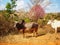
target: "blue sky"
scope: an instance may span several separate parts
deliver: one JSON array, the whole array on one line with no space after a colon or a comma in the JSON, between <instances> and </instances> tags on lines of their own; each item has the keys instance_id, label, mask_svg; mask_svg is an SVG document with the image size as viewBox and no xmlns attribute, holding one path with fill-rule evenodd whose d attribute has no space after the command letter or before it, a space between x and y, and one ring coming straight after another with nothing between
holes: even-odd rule
<instances>
[{"instance_id":1,"label":"blue sky","mask_svg":"<svg viewBox=\"0 0 60 45\"><path fill-rule=\"evenodd\" d=\"M48 5L45 10L49 12L60 12L60 0L50 0L52 4L51 3L48 8Z\"/></svg>"},{"instance_id":2,"label":"blue sky","mask_svg":"<svg viewBox=\"0 0 60 45\"><path fill-rule=\"evenodd\" d=\"M47 3L45 2L44 4L44 1L42 5L41 3L41 5L45 11L45 12L49 13L47 12L54 12L52 13L56 12L60 12L60 0L50 0L48 1L52 3L50 4L44 8L44 5ZM16 10L22 9L29 10L28 2L30 4L32 3L28 0L18 0L16 4L17 4ZM10 0L0 0L0 10L6 9L5 8L5 6L7 2L10 2Z\"/></svg>"}]
</instances>

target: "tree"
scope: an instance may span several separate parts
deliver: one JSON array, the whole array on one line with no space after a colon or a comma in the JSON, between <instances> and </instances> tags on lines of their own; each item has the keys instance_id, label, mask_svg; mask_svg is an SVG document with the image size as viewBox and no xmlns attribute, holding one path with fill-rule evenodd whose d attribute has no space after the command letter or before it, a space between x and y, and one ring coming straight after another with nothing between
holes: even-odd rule
<instances>
[{"instance_id":1,"label":"tree","mask_svg":"<svg viewBox=\"0 0 60 45\"><path fill-rule=\"evenodd\" d=\"M45 14L45 13L43 9L40 5L36 5L33 7L32 8L30 11L30 17L29 15L30 19L31 19L35 21L36 21L40 18L43 18Z\"/></svg>"},{"instance_id":2,"label":"tree","mask_svg":"<svg viewBox=\"0 0 60 45\"><path fill-rule=\"evenodd\" d=\"M11 5L12 4L8 3L6 5L6 10L10 15L11 11Z\"/></svg>"},{"instance_id":3,"label":"tree","mask_svg":"<svg viewBox=\"0 0 60 45\"><path fill-rule=\"evenodd\" d=\"M45 15L45 11L44 11L44 8L46 8L51 3L49 0L30 0L31 3L28 3L28 5L30 9L30 11L28 16L31 20L37 21L39 18L44 18L44 15ZM42 3L45 3L43 4L44 5L44 7L41 6ZM44 4L45 4L45 5Z\"/></svg>"},{"instance_id":4,"label":"tree","mask_svg":"<svg viewBox=\"0 0 60 45\"><path fill-rule=\"evenodd\" d=\"M11 0L11 3L8 2L6 5L6 10L9 14L12 13L14 7L16 7L16 1L18 0Z\"/></svg>"},{"instance_id":5,"label":"tree","mask_svg":"<svg viewBox=\"0 0 60 45\"><path fill-rule=\"evenodd\" d=\"M18 0L11 0L11 2L8 2L6 5L6 12L8 12L4 14L5 18L8 20L11 14L14 14L14 12L13 8L16 7L16 1Z\"/></svg>"}]
</instances>

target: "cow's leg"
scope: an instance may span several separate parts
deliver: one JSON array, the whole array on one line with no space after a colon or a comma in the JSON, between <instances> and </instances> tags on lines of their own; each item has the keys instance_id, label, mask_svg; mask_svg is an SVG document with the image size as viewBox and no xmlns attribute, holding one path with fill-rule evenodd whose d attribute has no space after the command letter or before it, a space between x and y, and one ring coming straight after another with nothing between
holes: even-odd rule
<instances>
[{"instance_id":1,"label":"cow's leg","mask_svg":"<svg viewBox=\"0 0 60 45\"><path fill-rule=\"evenodd\" d=\"M37 29L36 27L35 31L36 35L35 34L36 38L38 33L37 34L38 27Z\"/></svg>"},{"instance_id":2,"label":"cow's leg","mask_svg":"<svg viewBox=\"0 0 60 45\"><path fill-rule=\"evenodd\" d=\"M33 30L33 36L35 36L36 38L37 34L37 29L35 27Z\"/></svg>"},{"instance_id":3,"label":"cow's leg","mask_svg":"<svg viewBox=\"0 0 60 45\"><path fill-rule=\"evenodd\" d=\"M33 31L33 37L36 35L35 30L34 28Z\"/></svg>"},{"instance_id":4,"label":"cow's leg","mask_svg":"<svg viewBox=\"0 0 60 45\"><path fill-rule=\"evenodd\" d=\"M55 38L57 38L57 28L55 28Z\"/></svg>"},{"instance_id":5,"label":"cow's leg","mask_svg":"<svg viewBox=\"0 0 60 45\"><path fill-rule=\"evenodd\" d=\"M25 29L23 29L23 37L25 37Z\"/></svg>"},{"instance_id":6,"label":"cow's leg","mask_svg":"<svg viewBox=\"0 0 60 45\"><path fill-rule=\"evenodd\" d=\"M55 34L57 34L57 28L55 28Z\"/></svg>"},{"instance_id":7,"label":"cow's leg","mask_svg":"<svg viewBox=\"0 0 60 45\"><path fill-rule=\"evenodd\" d=\"M23 31L23 37L25 37L25 29L27 28L24 28Z\"/></svg>"}]
</instances>

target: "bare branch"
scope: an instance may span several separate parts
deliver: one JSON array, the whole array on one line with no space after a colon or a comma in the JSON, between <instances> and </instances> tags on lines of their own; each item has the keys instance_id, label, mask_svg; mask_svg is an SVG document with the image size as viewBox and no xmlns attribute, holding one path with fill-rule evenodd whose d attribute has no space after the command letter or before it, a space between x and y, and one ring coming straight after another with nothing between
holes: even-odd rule
<instances>
[{"instance_id":1,"label":"bare branch","mask_svg":"<svg viewBox=\"0 0 60 45\"><path fill-rule=\"evenodd\" d=\"M40 3L41 3L45 0L30 0L30 2L34 5Z\"/></svg>"},{"instance_id":2,"label":"bare branch","mask_svg":"<svg viewBox=\"0 0 60 45\"><path fill-rule=\"evenodd\" d=\"M30 8L31 8L31 4L29 3L27 3L29 7Z\"/></svg>"},{"instance_id":3,"label":"bare branch","mask_svg":"<svg viewBox=\"0 0 60 45\"><path fill-rule=\"evenodd\" d=\"M44 8L51 4L52 3L48 0L45 0L47 1L43 4L45 4Z\"/></svg>"}]
</instances>

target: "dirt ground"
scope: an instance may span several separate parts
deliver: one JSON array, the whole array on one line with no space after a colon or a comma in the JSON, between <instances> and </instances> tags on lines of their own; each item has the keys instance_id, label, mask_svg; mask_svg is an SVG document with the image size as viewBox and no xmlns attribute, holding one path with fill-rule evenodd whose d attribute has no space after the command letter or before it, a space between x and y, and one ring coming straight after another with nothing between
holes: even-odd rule
<instances>
[{"instance_id":1,"label":"dirt ground","mask_svg":"<svg viewBox=\"0 0 60 45\"><path fill-rule=\"evenodd\" d=\"M5 36L4 38L0 37L0 45L60 45L60 34L59 32L56 36L53 32L53 34L49 33L46 34L41 36L35 37L28 37L29 36L27 35L31 35L33 34L29 34L25 35L28 36L25 38L23 38L23 36L19 34L20 35L13 35Z\"/></svg>"}]
</instances>

